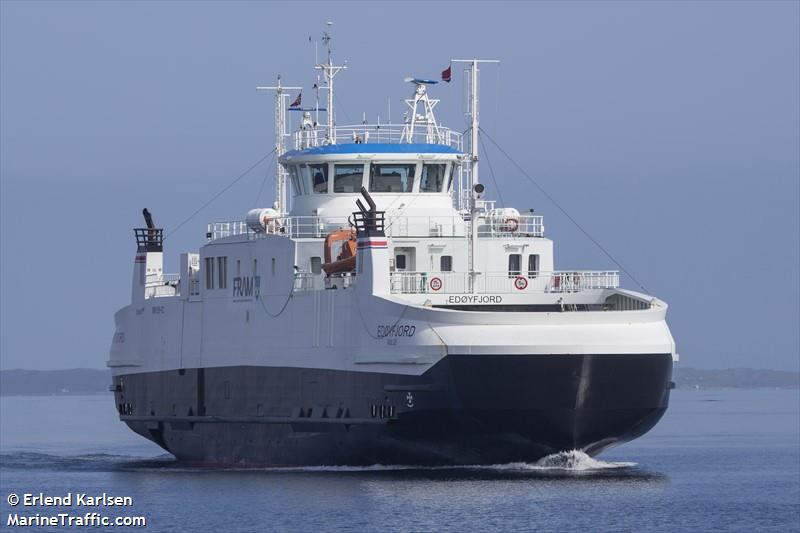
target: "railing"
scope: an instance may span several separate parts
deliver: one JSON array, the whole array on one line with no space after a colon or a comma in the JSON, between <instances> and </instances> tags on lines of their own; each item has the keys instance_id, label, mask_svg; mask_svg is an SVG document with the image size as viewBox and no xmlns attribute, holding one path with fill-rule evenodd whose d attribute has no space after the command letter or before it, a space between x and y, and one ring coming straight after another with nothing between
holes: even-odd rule
<instances>
[{"instance_id":1,"label":"railing","mask_svg":"<svg viewBox=\"0 0 800 533\"><path fill-rule=\"evenodd\" d=\"M336 141L339 144L350 143L364 144L369 143L381 143L392 144L413 143L436 144L449 146L459 151L463 151L463 137L461 133L445 127L439 126L429 129L427 125L417 125L414 130L410 132L406 130L406 125L390 124L379 125L375 124L368 125L352 125L338 126L334 128ZM310 130L298 130L293 133L294 149L299 150L331 144L325 128Z\"/></svg>"},{"instance_id":2,"label":"railing","mask_svg":"<svg viewBox=\"0 0 800 533\"><path fill-rule=\"evenodd\" d=\"M293 291L307 291L318 290L316 279L319 277L310 272L295 272Z\"/></svg>"},{"instance_id":3,"label":"railing","mask_svg":"<svg viewBox=\"0 0 800 533\"><path fill-rule=\"evenodd\" d=\"M474 280L474 292L480 294L507 294L536 292L559 293L569 293L589 289L619 288L619 273L615 271L556 271L554 272L526 272L516 273L502 272L476 273ZM419 272L397 271L390 274L391 293L414 294L464 294L468 292L470 274L466 272Z\"/></svg>"},{"instance_id":4,"label":"railing","mask_svg":"<svg viewBox=\"0 0 800 533\"><path fill-rule=\"evenodd\" d=\"M394 216L387 212L385 227L385 232L388 237L464 237L469 234L468 223L459 216ZM351 226L347 217L296 216L279 218L267 234L275 234L293 238L323 238L330 232ZM514 223L510 224L506 221L491 219L485 216L478 217L478 238L542 237L544 233L543 217L539 215L521 215L514 218ZM209 223L207 229L207 239L212 240L239 235L247 235L249 239L260 238L266 234L253 232L244 221Z\"/></svg>"},{"instance_id":5,"label":"railing","mask_svg":"<svg viewBox=\"0 0 800 533\"><path fill-rule=\"evenodd\" d=\"M151 274L146 276L145 289L145 299L153 298L175 296L178 294L178 286L180 279L180 274Z\"/></svg>"}]
</instances>

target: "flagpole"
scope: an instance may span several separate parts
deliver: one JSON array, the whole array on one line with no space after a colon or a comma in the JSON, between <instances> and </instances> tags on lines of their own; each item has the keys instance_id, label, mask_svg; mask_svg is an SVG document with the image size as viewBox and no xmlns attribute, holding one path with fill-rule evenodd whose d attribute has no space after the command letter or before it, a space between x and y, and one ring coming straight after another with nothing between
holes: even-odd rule
<instances>
[{"instance_id":1,"label":"flagpole","mask_svg":"<svg viewBox=\"0 0 800 533\"><path fill-rule=\"evenodd\" d=\"M283 216L288 215L286 188L286 170L280 162L280 156L286 152L286 144L285 139L289 134L286 130L286 117L285 100L289 97L288 90L302 90L302 87L291 87L282 85L281 75L278 75L276 86L259 86L255 88L258 90L275 90L275 142L276 164L276 182L275 209Z\"/></svg>"},{"instance_id":2,"label":"flagpole","mask_svg":"<svg viewBox=\"0 0 800 533\"><path fill-rule=\"evenodd\" d=\"M478 166L479 158L478 151L479 137L479 92L478 88L479 72L478 63L500 63L500 60L462 59L451 59L450 63L469 63L470 77L470 110L471 120L470 151L469 155L470 163L469 181L470 215L470 238L468 244L469 293L475 293L475 278L477 274L475 270L475 252L478 229L477 218L479 210L479 200L484 189L479 180Z\"/></svg>"}]
</instances>

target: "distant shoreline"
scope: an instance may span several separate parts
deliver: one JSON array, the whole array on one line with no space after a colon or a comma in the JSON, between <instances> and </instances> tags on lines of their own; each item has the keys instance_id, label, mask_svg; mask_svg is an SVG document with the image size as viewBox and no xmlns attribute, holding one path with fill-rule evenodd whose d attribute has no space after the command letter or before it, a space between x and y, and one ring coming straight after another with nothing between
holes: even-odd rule
<instances>
[{"instance_id":1,"label":"distant shoreline","mask_svg":"<svg viewBox=\"0 0 800 533\"><path fill-rule=\"evenodd\" d=\"M0 370L0 396L49 396L88 395L108 393L111 382L110 369L27 370L16 369L12 370ZM713 389L800 389L800 372L745 368L705 370L675 366L673 379L678 389L702 390Z\"/></svg>"}]
</instances>

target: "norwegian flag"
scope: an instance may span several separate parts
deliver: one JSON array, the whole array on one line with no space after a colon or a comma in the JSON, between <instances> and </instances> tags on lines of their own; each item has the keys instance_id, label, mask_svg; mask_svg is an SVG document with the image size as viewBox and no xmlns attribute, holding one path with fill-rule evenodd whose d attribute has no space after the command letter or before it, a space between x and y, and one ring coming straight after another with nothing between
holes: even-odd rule
<instances>
[{"instance_id":1,"label":"norwegian flag","mask_svg":"<svg viewBox=\"0 0 800 533\"><path fill-rule=\"evenodd\" d=\"M292 108L298 107L301 105L302 93L303 92L299 93L296 99L291 103L289 107Z\"/></svg>"},{"instance_id":2,"label":"norwegian flag","mask_svg":"<svg viewBox=\"0 0 800 533\"><path fill-rule=\"evenodd\" d=\"M452 66L447 66L449 67L441 72L441 77L443 81L448 83L451 82L451 72Z\"/></svg>"}]
</instances>

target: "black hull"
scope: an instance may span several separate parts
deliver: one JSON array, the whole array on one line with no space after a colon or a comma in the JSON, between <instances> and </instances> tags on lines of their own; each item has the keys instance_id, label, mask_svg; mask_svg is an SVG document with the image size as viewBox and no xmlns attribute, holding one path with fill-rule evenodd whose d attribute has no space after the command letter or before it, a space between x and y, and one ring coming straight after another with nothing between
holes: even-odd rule
<instances>
[{"instance_id":1,"label":"black hull","mask_svg":"<svg viewBox=\"0 0 800 533\"><path fill-rule=\"evenodd\" d=\"M609 447L641 436L656 424L668 407L672 362L671 354L635 355L449 355L421 376L295 368L249 367L206 368L134 374L114 377L116 403L122 419L136 432L154 441L182 461L207 464L284 465L355 465L388 464L445 465L530 462L557 451L580 449L593 455Z\"/></svg>"}]
</instances>

